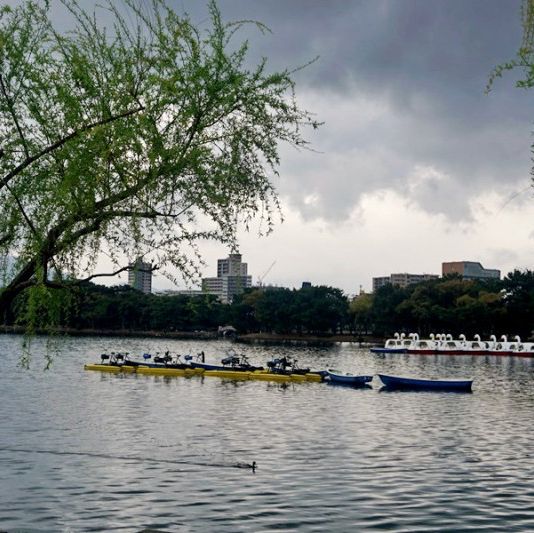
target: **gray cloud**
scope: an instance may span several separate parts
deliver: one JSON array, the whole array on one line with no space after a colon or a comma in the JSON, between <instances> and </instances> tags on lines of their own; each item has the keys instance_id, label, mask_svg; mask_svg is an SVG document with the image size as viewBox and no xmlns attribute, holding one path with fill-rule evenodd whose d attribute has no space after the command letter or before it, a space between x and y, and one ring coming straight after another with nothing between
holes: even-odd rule
<instances>
[{"instance_id":1,"label":"gray cloud","mask_svg":"<svg viewBox=\"0 0 534 533\"><path fill-rule=\"evenodd\" d=\"M363 195L389 189L408 197L413 205L430 213L445 214L451 220L472 220L471 201L485 192L495 190L505 196L526 186L529 180L531 118L525 110L531 109L531 95L514 87L514 74L499 80L489 95L483 94L489 74L494 66L513 57L520 43L520 0L406 0L394 2L387 0L218 0L224 20L249 19L261 21L271 28L272 34L263 35L250 25L240 36L250 39L251 61L267 56L272 69L296 67L319 55L319 60L296 74L298 92L306 106L327 122L318 132L309 135L319 153L301 153L285 148L279 191L307 219L320 217L333 221L346 219L360 205ZM188 12L195 23L208 26L207 3L196 0L168 0L178 12ZM426 168L427 178L413 181L420 170ZM57 2L52 2L58 18Z\"/></svg>"},{"instance_id":2,"label":"gray cloud","mask_svg":"<svg viewBox=\"0 0 534 533\"><path fill-rule=\"evenodd\" d=\"M280 190L306 218L342 219L358 206L363 194L387 188L410 196L410 201L425 211L445 214L452 220L470 220L470 200L489 190L521 189L528 181L531 118L525 112L530 102L530 95L515 88L513 75L498 81L490 95L483 94L489 74L494 66L514 56L520 41L520 1L454 0L446 2L435 0L325 2L304 0L259 2L221 0L220 6L224 17L229 19L250 18L261 20L273 29L273 35L251 37L252 48L258 56L265 54L275 68L299 65L319 54L319 61L297 74L298 87L301 93L315 93L316 113L327 122L313 139L314 145L322 154L296 154L286 149ZM446 177L413 184L413 174L422 168L430 168ZM198 2L182 1L179 5L201 20L202 14ZM373 115L368 114L365 106L383 109Z\"/></svg>"}]
</instances>

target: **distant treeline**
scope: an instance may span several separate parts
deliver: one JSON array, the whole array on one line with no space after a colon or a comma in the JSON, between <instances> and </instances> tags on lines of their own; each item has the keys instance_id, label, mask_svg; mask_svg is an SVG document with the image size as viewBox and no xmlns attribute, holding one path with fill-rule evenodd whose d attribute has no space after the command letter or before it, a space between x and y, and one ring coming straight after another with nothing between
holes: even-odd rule
<instances>
[{"instance_id":1,"label":"distant treeline","mask_svg":"<svg viewBox=\"0 0 534 533\"><path fill-rule=\"evenodd\" d=\"M223 304L214 295L167 295L145 294L128 286L107 287L90 283L85 283L65 291L54 291L44 294L41 300L28 301L26 297L18 299L7 324L27 325L28 319L38 318L29 326L41 329L50 324L59 325L68 328L98 330L177 331L218 330L218 326L232 325L241 333L264 331L286 333L296 331L306 333L324 333L340 331L348 325L349 302L340 289L325 287L309 287L296 290L277 288L248 289L246 293L236 296L232 304Z\"/></svg>"},{"instance_id":2,"label":"distant treeline","mask_svg":"<svg viewBox=\"0 0 534 533\"><path fill-rule=\"evenodd\" d=\"M379 289L375 293L363 295L352 301L350 305L350 317L359 333L372 333L376 335L390 335L394 332L417 332L421 335L432 333L444 333L488 336L492 334L499 335L519 335L524 339L531 337L534 330L534 272L514 270L502 280L464 280L455 275L423 282L403 288L391 285L387 285Z\"/></svg>"},{"instance_id":3,"label":"distant treeline","mask_svg":"<svg viewBox=\"0 0 534 533\"><path fill-rule=\"evenodd\" d=\"M72 288L68 291L49 291L30 300L19 296L6 323L35 327L52 324L74 329L179 332L177 331L215 330L221 325L232 325L241 333L294 333L320 335L347 333L358 335L389 336L395 331L416 332L425 335L432 332L473 335L507 334L520 335L525 339L531 336L534 329L534 271L514 271L501 280L466 280L453 276L427 281L404 288L387 285L370 294L363 294L351 300L339 289L325 286L313 286L300 289L270 288L253 288L235 297L231 304L222 304L212 295L193 296L144 294L127 286L108 287L87 283Z\"/></svg>"}]
</instances>

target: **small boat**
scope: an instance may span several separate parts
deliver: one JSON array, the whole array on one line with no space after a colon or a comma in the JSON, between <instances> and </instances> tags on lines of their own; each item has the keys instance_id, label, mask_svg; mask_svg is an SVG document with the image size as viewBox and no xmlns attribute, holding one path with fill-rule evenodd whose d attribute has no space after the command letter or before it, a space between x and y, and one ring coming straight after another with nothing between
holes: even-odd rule
<instances>
[{"instance_id":1,"label":"small boat","mask_svg":"<svg viewBox=\"0 0 534 533\"><path fill-rule=\"evenodd\" d=\"M341 373L340 371L332 369L328 369L324 374L324 380L334 384L340 384L349 386L358 387L364 386L368 383L372 381L373 376L361 375L354 375L347 373Z\"/></svg>"},{"instance_id":2,"label":"small boat","mask_svg":"<svg viewBox=\"0 0 534 533\"><path fill-rule=\"evenodd\" d=\"M451 391L458 391L467 392L471 391L473 380L432 380L391 376L378 374L379 378L387 388L394 389L430 390Z\"/></svg>"},{"instance_id":3,"label":"small boat","mask_svg":"<svg viewBox=\"0 0 534 533\"><path fill-rule=\"evenodd\" d=\"M471 355L534 357L534 342L522 342L520 336L515 336L513 341L508 341L507 336L503 334L499 342L493 334L488 341L484 341L477 333L471 341L466 339L465 335L461 334L458 339L454 339L451 334L430 334L429 339L419 339L418 333L410 333L407 338L405 334L395 333L394 337L387 340L384 347L371 348L371 352L380 354L389 353L401 353L421 355Z\"/></svg>"},{"instance_id":4,"label":"small boat","mask_svg":"<svg viewBox=\"0 0 534 533\"><path fill-rule=\"evenodd\" d=\"M247 372L261 371L266 369L260 366L255 366L249 363L247 356L242 354L238 355L233 352L222 359L220 365L212 364L205 362L204 352L200 352L194 362L190 356L185 357L190 360L190 366L194 368L213 371L224 371Z\"/></svg>"},{"instance_id":5,"label":"small boat","mask_svg":"<svg viewBox=\"0 0 534 533\"><path fill-rule=\"evenodd\" d=\"M385 347L374 347L369 350L373 353L381 354L382 353L386 354L391 353L404 354L408 352L407 348L397 348L393 347L389 348Z\"/></svg>"},{"instance_id":6,"label":"small boat","mask_svg":"<svg viewBox=\"0 0 534 533\"><path fill-rule=\"evenodd\" d=\"M408 348L411 344L412 341L406 339L404 334L395 333L393 338L387 339L384 347L377 347L369 349L373 353L406 353Z\"/></svg>"}]
</instances>

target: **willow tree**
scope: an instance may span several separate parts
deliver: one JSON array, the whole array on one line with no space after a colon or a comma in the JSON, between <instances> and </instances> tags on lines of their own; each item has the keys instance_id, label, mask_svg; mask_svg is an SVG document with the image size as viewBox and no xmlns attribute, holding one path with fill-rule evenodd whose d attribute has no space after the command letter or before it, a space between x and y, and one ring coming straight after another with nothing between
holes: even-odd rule
<instances>
[{"instance_id":1,"label":"willow tree","mask_svg":"<svg viewBox=\"0 0 534 533\"><path fill-rule=\"evenodd\" d=\"M15 8L0 7L0 255L5 276L0 295L0 312L5 311L20 292L44 293L79 281L126 270L131 259L144 256L159 266L173 266L186 275L193 274L199 258L198 239L213 239L233 246L236 227L259 216L264 230L269 231L279 207L272 181L279 164L279 142L300 146L306 145L301 133L302 126L318 126L311 116L296 104L291 71L268 72L265 59L251 69L247 55L248 44L234 42L242 22L224 23L214 2L210 4L210 22L206 28L196 28L187 16L177 14L161 0L113 2L88 13L77 0L60 0L60 4L70 18L70 31L55 26L47 2L27 1ZM111 257L113 266L108 273L96 271L98 256L104 251Z\"/></svg>"},{"instance_id":2,"label":"willow tree","mask_svg":"<svg viewBox=\"0 0 534 533\"><path fill-rule=\"evenodd\" d=\"M521 71L521 78L516 81L516 87L524 89L530 89L534 88L534 0L522 0L521 9L521 21L523 30L522 41L515 58L507 62L496 67L491 74L486 90L488 93L496 79L502 76L507 71ZM531 152L534 160L534 144L531 144ZM534 178L534 167L530 172Z\"/></svg>"}]
</instances>

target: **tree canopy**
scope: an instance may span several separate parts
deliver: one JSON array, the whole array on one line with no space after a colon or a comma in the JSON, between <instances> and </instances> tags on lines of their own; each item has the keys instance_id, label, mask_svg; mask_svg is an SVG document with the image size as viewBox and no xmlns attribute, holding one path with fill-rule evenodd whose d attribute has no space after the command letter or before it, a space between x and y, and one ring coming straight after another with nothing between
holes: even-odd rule
<instances>
[{"instance_id":1,"label":"tree canopy","mask_svg":"<svg viewBox=\"0 0 534 533\"><path fill-rule=\"evenodd\" d=\"M534 272L514 270L503 279L463 280L458 274L403 287L388 284L369 294L361 294L350 301L340 289L324 286L315 286L296 289L269 287L250 288L235 296L230 304L223 304L213 295L167 295L145 294L128 286L106 287L88 282L72 288L69 292L55 292L60 302L55 323L70 330L119 331L189 332L198 330L217 331L219 325L231 324L240 333L267 333L329 336L338 332L378 337L390 336L395 332L417 332L421 335L443 332L455 335L520 335L524 340L534 336ZM27 311L30 300L25 293L17 298L11 323L26 327L31 316ZM46 314L49 310L42 307L37 310L36 328L44 328L49 321Z\"/></svg>"},{"instance_id":2,"label":"tree canopy","mask_svg":"<svg viewBox=\"0 0 534 533\"><path fill-rule=\"evenodd\" d=\"M503 279L465 280L456 275L430 280L405 287L401 287L388 284L376 290L373 294L357 297L349 310L356 330L362 332L371 332L379 336L392 335L395 331L416 332L422 335L440 332L473 335L477 333L484 336L492 334L517 334L524 338L531 338L534 333L534 272L514 270Z\"/></svg>"},{"instance_id":3,"label":"tree canopy","mask_svg":"<svg viewBox=\"0 0 534 533\"><path fill-rule=\"evenodd\" d=\"M27 1L17 7L0 7L0 253L4 288L0 290L0 314L4 313L18 293L41 291L124 271L133 260L143 256L159 266L172 265L187 276L194 274L199 257L197 243L202 239L213 239L234 246L236 226L260 215L262 231L270 231L278 205L272 181L279 164L279 142L300 147L307 145L302 135L303 126L319 126L312 116L297 105L291 71L269 73L265 60L251 69L247 59L248 42L234 43L242 22L224 23L214 2L209 4L211 24L205 29L196 28L187 16L178 15L161 0L138 2L134 0L108 1L94 13L85 11L79 0L60 0L60 4L72 19L72 29L64 32L53 23L47 2ZM97 257L104 251L111 259L113 272L95 272Z\"/></svg>"}]
</instances>

